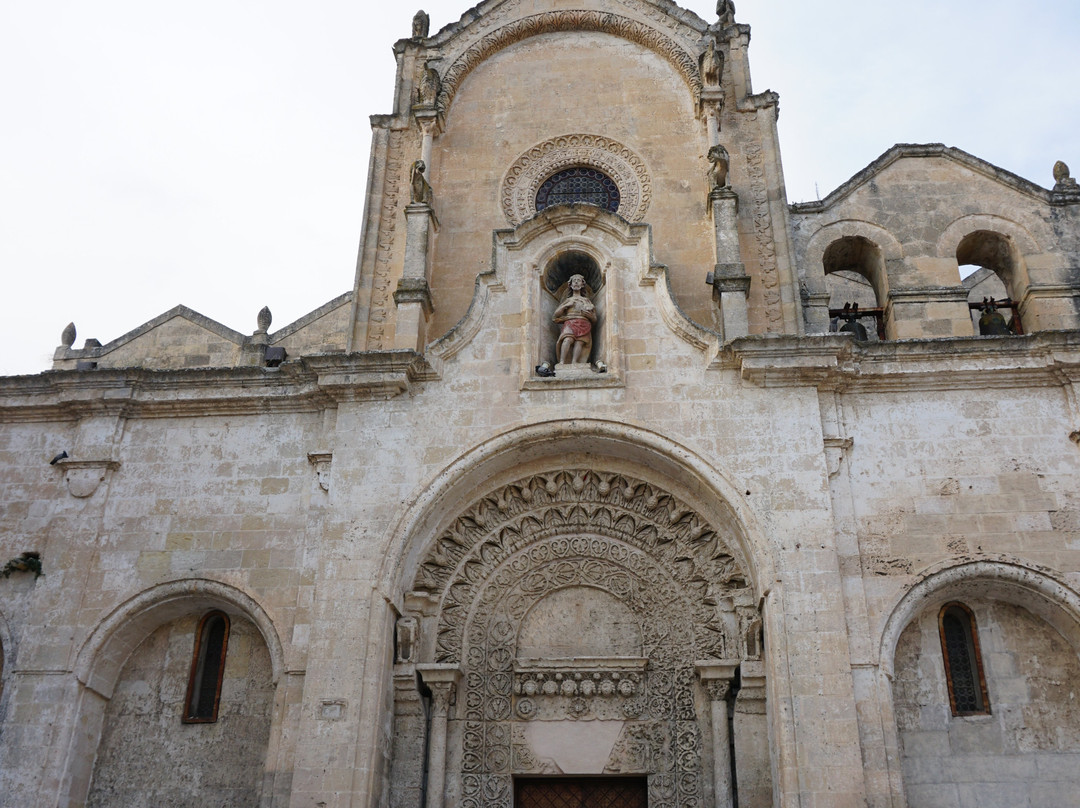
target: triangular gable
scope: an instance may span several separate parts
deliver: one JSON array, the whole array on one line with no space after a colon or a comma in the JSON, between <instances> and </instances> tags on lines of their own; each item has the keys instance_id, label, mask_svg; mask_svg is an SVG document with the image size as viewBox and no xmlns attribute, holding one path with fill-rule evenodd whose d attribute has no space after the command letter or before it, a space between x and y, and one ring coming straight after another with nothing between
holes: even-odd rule
<instances>
[{"instance_id":1,"label":"triangular gable","mask_svg":"<svg viewBox=\"0 0 1080 808\"><path fill-rule=\"evenodd\" d=\"M943 144L897 144L822 200L791 204L792 213L802 214L823 212L849 197L860 188L875 179L890 166L902 159L941 158L950 160L1022 194L1047 204L1053 204L1057 201L1054 193L1026 179L955 147L948 147Z\"/></svg>"}]
</instances>

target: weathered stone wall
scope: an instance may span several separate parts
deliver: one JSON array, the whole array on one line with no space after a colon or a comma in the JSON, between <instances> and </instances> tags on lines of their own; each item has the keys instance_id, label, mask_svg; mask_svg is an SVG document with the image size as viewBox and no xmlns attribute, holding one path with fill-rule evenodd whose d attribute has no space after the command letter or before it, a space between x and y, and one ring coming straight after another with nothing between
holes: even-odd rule
<instances>
[{"instance_id":1,"label":"weathered stone wall","mask_svg":"<svg viewBox=\"0 0 1080 808\"><path fill-rule=\"evenodd\" d=\"M260 805L274 694L268 650L255 626L239 618L231 621L217 722L198 724L181 723L199 614L157 628L128 659L105 713L104 725L87 806L151 805L162 808L176 808L213 801L238 808Z\"/></svg>"},{"instance_id":2,"label":"weathered stone wall","mask_svg":"<svg viewBox=\"0 0 1080 808\"><path fill-rule=\"evenodd\" d=\"M704 275L715 260L708 235L705 139L686 81L665 58L644 47L607 34L566 32L540 35L495 53L467 76L447 113L446 132L436 140L432 170L440 228L434 245L432 291L437 308L430 336L439 337L459 321L471 301L475 275L491 265L491 231L510 226L501 207L503 179L520 155L554 137L577 134L601 135L620 143L643 159L648 175L648 222L653 226L656 259L670 267L677 296L700 322L712 321ZM672 150L673 139L687 147ZM633 211L622 212L632 220Z\"/></svg>"},{"instance_id":3,"label":"weathered stone wall","mask_svg":"<svg viewBox=\"0 0 1080 808\"><path fill-rule=\"evenodd\" d=\"M931 806L1064 805L1074 800L1080 781L1080 708L1074 695L1080 686L1080 662L1075 648L1049 625L1020 606L999 602L974 600L966 603L974 610L991 709L991 715L952 716L949 702L936 611L925 613L904 631L897 648L894 691L895 707L904 760L904 775L909 807Z\"/></svg>"}]
</instances>

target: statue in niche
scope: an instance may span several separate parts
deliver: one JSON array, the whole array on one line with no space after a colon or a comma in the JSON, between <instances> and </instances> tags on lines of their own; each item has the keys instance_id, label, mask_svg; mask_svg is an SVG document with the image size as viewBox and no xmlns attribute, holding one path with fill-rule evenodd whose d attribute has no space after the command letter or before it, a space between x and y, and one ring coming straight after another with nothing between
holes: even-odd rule
<instances>
[{"instance_id":1,"label":"statue in niche","mask_svg":"<svg viewBox=\"0 0 1080 808\"><path fill-rule=\"evenodd\" d=\"M703 81L706 86L719 86L723 67L723 55L717 52L715 40L710 38L705 51L700 58L699 63Z\"/></svg>"},{"instance_id":2,"label":"statue in niche","mask_svg":"<svg viewBox=\"0 0 1080 808\"><path fill-rule=\"evenodd\" d=\"M707 157L711 165L709 171L710 191L723 189L728 187L728 176L730 165L730 157L724 146L717 144L709 149Z\"/></svg>"},{"instance_id":3,"label":"statue in niche","mask_svg":"<svg viewBox=\"0 0 1080 808\"><path fill-rule=\"evenodd\" d=\"M424 106L432 106L436 103L441 87L441 80L437 71L431 66L431 62L428 62L422 75L417 90L417 104Z\"/></svg>"},{"instance_id":4,"label":"statue in niche","mask_svg":"<svg viewBox=\"0 0 1080 808\"><path fill-rule=\"evenodd\" d=\"M414 16L412 23L412 39L419 39L427 38L429 34L430 19L428 14L424 10L419 10Z\"/></svg>"},{"instance_id":5,"label":"statue in niche","mask_svg":"<svg viewBox=\"0 0 1080 808\"><path fill-rule=\"evenodd\" d=\"M418 204L431 205L433 201L433 194L432 189L425 175L426 165L423 160L416 160L412 166L411 183L411 203Z\"/></svg>"},{"instance_id":6,"label":"statue in niche","mask_svg":"<svg viewBox=\"0 0 1080 808\"><path fill-rule=\"evenodd\" d=\"M719 23L723 25L730 25L734 23L735 6L733 0L718 0L716 9L716 13L719 19Z\"/></svg>"},{"instance_id":7,"label":"statue in niche","mask_svg":"<svg viewBox=\"0 0 1080 808\"><path fill-rule=\"evenodd\" d=\"M592 334L593 326L597 321L597 314L595 306L587 295L591 293L583 275L575 274L568 279L569 294L556 309L553 316L553 321L562 327L556 343L556 355L559 363L563 365L588 363L593 341Z\"/></svg>"}]
</instances>

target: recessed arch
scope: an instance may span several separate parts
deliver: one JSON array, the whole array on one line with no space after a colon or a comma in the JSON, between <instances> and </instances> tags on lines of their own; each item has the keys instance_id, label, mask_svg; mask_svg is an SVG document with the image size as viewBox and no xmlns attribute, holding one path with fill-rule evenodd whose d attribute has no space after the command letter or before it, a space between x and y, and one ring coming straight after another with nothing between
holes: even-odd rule
<instances>
[{"instance_id":1,"label":"recessed arch","mask_svg":"<svg viewBox=\"0 0 1080 808\"><path fill-rule=\"evenodd\" d=\"M201 579L183 579L157 585L138 594L119 606L103 619L81 648L76 660L75 673L79 681L105 698L110 698L117 679L128 656L153 630L176 618L206 610L219 609L229 615L243 617L255 624L269 649L274 683L278 681L284 668L282 644L272 620L260 604L239 589L223 583Z\"/></svg>"},{"instance_id":2,"label":"recessed arch","mask_svg":"<svg viewBox=\"0 0 1080 808\"><path fill-rule=\"evenodd\" d=\"M765 535L739 488L695 452L642 426L588 418L570 418L510 429L476 446L418 487L418 492L407 504L393 534L380 576L386 597L400 606L402 593L416 575L421 560L438 535L473 501L493 488L531 470L567 468L586 456L589 464L602 463L609 469L630 469L640 477L660 482L669 490L685 498L706 519L727 529L730 542L741 551L750 585L759 599L774 578L774 562Z\"/></svg>"},{"instance_id":3,"label":"recessed arch","mask_svg":"<svg viewBox=\"0 0 1080 808\"><path fill-rule=\"evenodd\" d=\"M1080 654L1080 594L1049 572L1006 557L968 561L959 563L949 562L928 571L901 596L884 623L879 644L879 659L882 670L891 679L893 675L896 646L901 633L914 618L929 609L937 609L951 601L973 598L997 600L1022 606L1043 619L1064 637Z\"/></svg>"},{"instance_id":4,"label":"recessed arch","mask_svg":"<svg viewBox=\"0 0 1080 808\"><path fill-rule=\"evenodd\" d=\"M543 34L563 32L589 32L606 33L635 43L655 52L672 64L682 77L696 100L702 89L702 82L697 58L677 41L661 31L643 22L605 11L568 10L547 12L518 19L486 35L459 55L441 76L441 87L437 103L440 111L445 112L450 106L459 87L472 70L492 55L518 42Z\"/></svg>"}]
</instances>

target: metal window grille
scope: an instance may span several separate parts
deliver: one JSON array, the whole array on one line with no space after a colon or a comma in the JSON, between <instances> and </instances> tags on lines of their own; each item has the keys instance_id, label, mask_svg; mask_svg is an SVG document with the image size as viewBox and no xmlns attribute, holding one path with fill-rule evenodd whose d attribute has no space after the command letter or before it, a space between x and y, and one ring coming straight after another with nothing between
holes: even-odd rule
<instances>
[{"instance_id":1,"label":"metal window grille","mask_svg":"<svg viewBox=\"0 0 1080 808\"><path fill-rule=\"evenodd\" d=\"M612 212L617 212L620 202L619 189L613 180L597 169L586 167L575 167L558 172L543 182L538 190L536 200L536 208L538 212L552 206L580 202L593 204Z\"/></svg>"}]
</instances>

